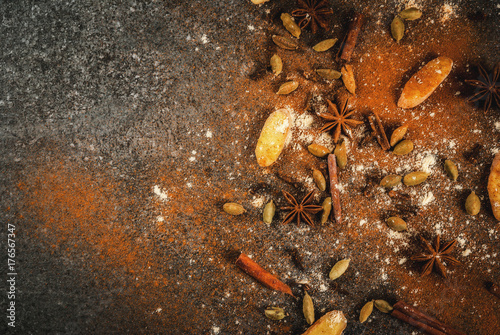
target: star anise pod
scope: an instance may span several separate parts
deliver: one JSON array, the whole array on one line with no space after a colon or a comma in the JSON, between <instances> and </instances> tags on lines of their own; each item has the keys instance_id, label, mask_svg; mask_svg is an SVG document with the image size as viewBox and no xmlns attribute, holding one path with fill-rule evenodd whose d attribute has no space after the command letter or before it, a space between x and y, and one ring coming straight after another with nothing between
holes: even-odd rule
<instances>
[{"instance_id":1,"label":"star anise pod","mask_svg":"<svg viewBox=\"0 0 500 335\"><path fill-rule=\"evenodd\" d=\"M422 270L422 276L425 276L431 273L433 269L434 269L445 278L447 277L446 272L443 261L449 264L461 264L458 260L448 254L452 252L456 245L457 241L453 240L442 245L440 245L440 237L439 234L436 238L434 246L432 246L424 237L420 237L426 248L428 251L411 257L411 260L422 262L426 262Z\"/></svg>"},{"instance_id":2,"label":"star anise pod","mask_svg":"<svg viewBox=\"0 0 500 335\"><path fill-rule=\"evenodd\" d=\"M292 11L292 16L296 17L300 19L298 23L299 27L302 29L306 27L311 23L311 30L314 35L317 31L318 27L319 26L326 30L329 29L327 17L328 16L333 14L333 10L328 7L328 0L298 0L297 4L299 8Z\"/></svg>"},{"instance_id":3,"label":"star anise pod","mask_svg":"<svg viewBox=\"0 0 500 335\"><path fill-rule=\"evenodd\" d=\"M465 82L469 84L477 87L477 92L472 96L468 98L469 101L474 102L485 99L484 106L484 111L487 112L491 106L494 99L496 105L500 107L500 84L497 82L500 76L500 61L494 68L491 76L487 73L485 69L480 65L479 66L480 80L465 80Z\"/></svg>"},{"instance_id":4,"label":"star anise pod","mask_svg":"<svg viewBox=\"0 0 500 335\"><path fill-rule=\"evenodd\" d=\"M348 100L347 99L340 113L339 112L336 105L329 100L327 100L328 104L328 109L331 113L325 113L318 115L324 119L328 122L319 130L323 131L327 131L335 127L336 127L334 134L334 142L337 143L339 139L340 135L342 131L348 136L350 137L351 127L356 127L364 122L349 118L356 110L347 110Z\"/></svg>"},{"instance_id":5,"label":"star anise pod","mask_svg":"<svg viewBox=\"0 0 500 335\"><path fill-rule=\"evenodd\" d=\"M296 200L291 194L285 191L282 191L284 196L287 201L291 206L281 207L282 210L291 210L291 212L287 214L282 224L287 224L291 222L296 216L297 220L297 224L300 224L301 219L311 226L314 226L310 214L315 214L322 210L322 207L317 205L309 205L313 198L313 191L307 194L303 199L300 204Z\"/></svg>"}]
</instances>

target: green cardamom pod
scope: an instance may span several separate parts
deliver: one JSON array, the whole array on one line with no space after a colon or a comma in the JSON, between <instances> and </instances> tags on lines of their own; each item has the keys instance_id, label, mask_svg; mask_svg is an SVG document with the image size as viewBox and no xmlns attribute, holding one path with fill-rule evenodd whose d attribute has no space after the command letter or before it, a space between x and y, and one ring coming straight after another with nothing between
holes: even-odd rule
<instances>
[{"instance_id":1,"label":"green cardamom pod","mask_svg":"<svg viewBox=\"0 0 500 335\"><path fill-rule=\"evenodd\" d=\"M393 307L388 302L384 300L378 299L379 300L374 300L374 306L380 311L384 313L388 313L393 310Z\"/></svg>"},{"instance_id":2,"label":"green cardamom pod","mask_svg":"<svg viewBox=\"0 0 500 335\"><path fill-rule=\"evenodd\" d=\"M477 215L479 212L481 207L481 203L479 197L474 193L476 192L472 191L466 200L465 205L466 212L470 215Z\"/></svg>"},{"instance_id":3,"label":"green cardamom pod","mask_svg":"<svg viewBox=\"0 0 500 335\"><path fill-rule=\"evenodd\" d=\"M405 155L409 153L413 150L414 146L412 141L410 140L403 140L396 145L393 151L393 154L398 155Z\"/></svg>"},{"instance_id":4,"label":"green cardamom pod","mask_svg":"<svg viewBox=\"0 0 500 335\"><path fill-rule=\"evenodd\" d=\"M322 171L316 170L318 169L313 169L313 178L317 186L320 190L321 191L325 191L326 189L326 182L325 178L321 172Z\"/></svg>"},{"instance_id":5,"label":"green cardamom pod","mask_svg":"<svg viewBox=\"0 0 500 335\"><path fill-rule=\"evenodd\" d=\"M364 323L372 313L374 304L373 300L364 305L361 310L359 318L360 323Z\"/></svg>"},{"instance_id":6,"label":"green cardamom pod","mask_svg":"<svg viewBox=\"0 0 500 335\"><path fill-rule=\"evenodd\" d=\"M453 161L449 160L445 160L445 162L444 167L447 174L453 181L456 181L458 177L458 169L456 165Z\"/></svg>"},{"instance_id":7,"label":"green cardamom pod","mask_svg":"<svg viewBox=\"0 0 500 335\"><path fill-rule=\"evenodd\" d=\"M310 325L314 323L315 319L314 306L312 299L306 291L303 300L303 313L307 323Z\"/></svg>"},{"instance_id":8,"label":"green cardamom pod","mask_svg":"<svg viewBox=\"0 0 500 335\"><path fill-rule=\"evenodd\" d=\"M340 78L341 76L341 72L331 69L317 69L316 71L318 75L327 80L335 80Z\"/></svg>"},{"instance_id":9,"label":"green cardamom pod","mask_svg":"<svg viewBox=\"0 0 500 335\"><path fill-rule=\"evenodd\" d=\"M280 320L282 319L286 316L285 313L284 309L279 307L268 307L264 312L265 316L270 319L273 320Z\"/></svg>"},{"instance_id":10,"label":"green cardamom pod","mask_svg":"<svg viewBox=\"0 0 500 335\"><path fill-rule=\"evenodd\" d=\"M347 269L349 265L350 261L350 259L344 259L340 261L339 261L334 265L329 274L329 278L332 280L334 280L342 276Z\"/></svg>"},{"instance_id":11,"label":"green cardamom pod","mask_svg":"<svg viewBox=\"0 0 500 335\"><path fill-rule=\"evenodd\" d=\"M330 215L332 207L332 198L330 197L326 197L322 204L323 211L321 217L321 224L322 224L326 223Z\"/></svg>"},{"instance_id":12,"label":"green cardamom pod","mask_svg":"<svg viewBox=\"0 0 500 335\"><path fill-rule=\"evenodd\" d=\"M401 184L401 181L402 177L398 175L388 175L381 180L380 185L382 187L387 188L391 188Z\"/></svg>"},{"instance_id":13,"label":"green cardamom pod","mask_svg":"<svg viewBox=\"0 0 500 335\"><path fill-rule=\"evenodd\" d=\"M337 164L342 171L346 166L347 164L347 153L345 141L344 140L340 143L342 144L337 145L334 151L335 157L336 155Z\"/></svg>"},{"instance_id":14,"label":"green cardamom pod","mask_svg":"<svg viewBox=\"0 0 500 335\"><path fill-rule=\"evenodd\" d=\"M318 144L312 143L314 144L309 145L308 148L309 152L315 156L322 158L331 153L331 151L327 148Z\"/></svg>"},{"instance_id":15,"label":"green cardamom pod","mask_svg":"<svg viewBox=\"0 0 500 335\"><path fill-rule=\"evenodd\" d=\"M399 13L399 17L404 20L414 20L418 19L422 16L422 12L418 9L414 7L406 9Z\"/></svg>"},{"instance_id":16,"label":"green cardamom pod","mask_svg":"<svg viewBox=\"0 0 500 335\"><path fill-rule=\"evenodd\" d=\"M419 171L415 172L413 172L406 175L403 179L403 183L408 186L414 186L422 183L426 180L429 175L430 174L425 172Z\"/></svg>"},{"instance_id":17,"label":"green cardamom pod","mask_svg":"<svg viewBox=\"0 0 500 335\"><path fill-rule=\"evenodd\" d=\"M238 215L242 214L246 211L243 206L237 203L225 203L223 206L223 210L227 213L233 215Z\"/></svg>"},{"instance_id":18,"label":"green cardamom pod","mask_svg":"<svg viewBox=\"0 0 500 335\"><path fill-rule=\"evenodd\" d=\"M276 207L272 200L268 203L267 203L264 209L263 214L263 220L267 225L271 224L274 216L275 215Z\"/></svg>"},{"instance_id":19,"label":"green cardamom pod","mask_svg":"<svg viewBox=\"0 0 500 335\"><path fill-rule=\"evenodd\" d=\"M392 22L391 25L391 32L394 39L398 42L403 38L405 29L403 21L400 17L396 16Z\"/></svg>"},{"instance_id":20,"label":"green cardamom pod","mask_svg":"<svg viewBox=\"0 0 500 335\"><path fill-rule=\"evenodd\" d=\"M392 230L399 231L397 232L407 230L407 225L405 221L398 217L389 217L386 221L387 224Z\"/></svg>"},{"instance_id":21,"label":"green cardamom pod","mask_svg":"<svg viewBox=\"0 0 500 335\"><path fill-rule=\"evenodd\" d=\"M313 46L313 50L314 50L317 52L322 52L326 51L332 47L336 43L338 39L336 38L332 39L327 39L320 42Z\"/></svg>"}]
</instances>

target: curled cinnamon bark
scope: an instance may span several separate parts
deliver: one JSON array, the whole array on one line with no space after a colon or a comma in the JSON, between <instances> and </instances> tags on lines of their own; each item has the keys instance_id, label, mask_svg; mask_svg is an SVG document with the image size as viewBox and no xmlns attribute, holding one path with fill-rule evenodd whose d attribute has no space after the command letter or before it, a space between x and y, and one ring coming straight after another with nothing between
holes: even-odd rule
<instances>
[{"instance_id":1,"label":"curled cinnamon bark","mask_svg":"<svg viewBox=\"0 0 500 335\"><path fill-rule=\"evenodd\" d=\"M359 34L364 20L364 15L360 13L356 13L350 25L348 34L343 48L342 53L340 59L349 62L355 47L357 40Z\"/></svg>"},{"instance_id":2,"label":"curled cinnamon bark","mask_svg":"<svg viewBox=\"0 0 500 335\"><path fill-rule=\"evenodd\" d=\"M417 320L412 318L405 314L397 310L393 310L391 314L393 316L419 329L431 335L446 335L446 333L444 333L429 326Z\"/></svg>"},{"instance_id":3,"label":"curled cinnamon bark","mask_svg":"<svg viewBox=\"0 0 500 335\"><path fill-rule=\"evenodd\" d=\"M290 295L294 296L289 286L282 282L277 278L273 275L264 269L258 264L246 255L242 253L236 261L236 265L242 269L246 273L254 278L265 286L271 289L280 291Z\"/></svg>"},{"instance_id":4,"label":"curled cinnamon bark","mask_svg":"<svg viewBox=\"0 0 500 335\"><path fill-rule=\"evenodd\" d=\"M337 174L338 174L336 158L335 154L328 154L328 167L330 183L330 189L332 201L333 210L332 215L337 223L340 224L342 220L341 212L340 193L338 186L338 178Z\"/></svg>"},{"instance_id":5,"label":"curled cinnamon bark","mask_svg":"<svg viewBox=\"0 0 500 335\"><path fill-rule=\"evenodd\" d=\"M371 127L374 132L378 142L381 146L383 150L389 150L390 148L390 144L386 135L384 128L380 119L377 113L373 112L372 111L372 115L369 116L369 122Z\"/></svg>"},{"instance_id":6,"label":"curled cinnamon bark","mask_svg":"<svg viewBox=\"0 0 500 335\"><path fill-rule=\"evenodd\" d=\"M394 310L392 311L391 315L416 327L432 335L465 335L464 333L460 332L430 316L407 304L403 301L399 301L393 306Z\"/></svg>"}]
</instances>

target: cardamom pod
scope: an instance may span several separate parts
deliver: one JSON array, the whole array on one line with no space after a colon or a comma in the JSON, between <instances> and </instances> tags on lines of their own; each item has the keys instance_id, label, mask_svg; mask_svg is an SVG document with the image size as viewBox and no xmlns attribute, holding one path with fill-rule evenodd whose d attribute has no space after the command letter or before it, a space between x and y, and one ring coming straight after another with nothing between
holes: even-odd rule
<instances>
[{"instance_id":1,"label":"cardamom pod","mask_svg":"<svg viewBox=\"0 0 500 335\"><path fill-rule=\"evenodd\" d=\"M430 174L422 171L416 171L418 172L413 172L406 175L403 179L403 183L408 186L414 186L422 183L426 180L429 175Z\"/></svg>"},{"instance_id":2,"label":"cardamom pod","mask_svg":"<svg viewBox=\"0 0 500 335\"><path fill-rule=\"evenodd\" d=\"M407 131L408 127L407 125L403 125L394 130L394 131L391 136L390 140L390 144L392 147L396 145L400 140L402 140Z\"/></svg>"},{"instance_id":3,"label":"cardamom pod","mask_svg":"<svg viewBox=\"0 0 500 335\"><path fill-rule=\"evenodd\" d=\"M330 197L326 197L322 204L323 211L321 217L321 224L322 224L326 223L330 215L332 207L332 198Z\"/></svg>"},{"instance_id":4,"label":"cardamom pod","mask_svg":"<svg viewBox=\"0 0 500 335\"><path fill-rule=\"evenodd\" d=\"M276 207L272 200L264 206L263 217L263 222L269 225L271 224L274 216L275 215Z\"/></svg>"},{"instance_id":5,"label":"cardamom pod","mask_svg":"<svg viewBox=\"0 0 500 335\"><path fill-rule=\"evenodd\" d=\"M389 217L386 221L386 223L392 230L397 231L402 231L407 230L407 225L405 221L398 217Z\"/></svg>"},{"instance_id":6,"label":"cardamom pod","mask_svg":"<svg viewBox=\"0 0 500 335\"><path fill-rule=\"evenodd\" d=\"M280 17L282 21L284 26L294 37L299 38L301 31L300 27L296 24L293 18L290 14L286 13L282 13Z\"/></svg>"},{"instance_id":7,"label":"cardamom pod","mask_svg":"<svg viewBox=\"0 0 500 335\"><path fill-rule=\"evenodd\" d=\"M444 167L447 174L453 181L456 181L458 177L458 169L456 165L453 161L449 160L445 160L445 162Z\"/></svg>"},{"instance_id":8,"label":"cardamom pod","mask_svg":"<svg viewBox=\"0 0 500 335\"><path fill-rule=\"evenodd\" d=\"M391 25L391 29L392 37L398 42L403 38L405 29L403 21L399 16L396 16L392 22Z\"/></svg>"},{"instance_id":9,"label":"cardamom pod","mask_svg":"<svg viewBox=\"0 0 500 335\"><path fill-rule=\"evenodd\" d=\"M273 320L280 320L282 319L286 316L285 313L284 309L279 307L268 307L264 312L265 316L270 319Z\"/></svg>"},{"instance_id":10,"label":"cardamom pod","mask_svg":"<svg viewBox=\"0 0 500 335\"><path fill-rule=\"evenodd\" d=\"M410 140L403 140L396 145L393 151L393 154L398 155L405 155L409 153L413 150L414 146L412 141Z\"/></svg>"},{"instance_id":11,"label":"cardamom pod","mask_svg":"<svg viewBox=\"0 0 500 335\"><path fill-rule=\"evenodd\" d=\"M469 196L468 196L466 200L465 205L466 212L470 215L477 215L479 212L481 207L481 203L479 198L475 193L473 190Z\"/></svg>"},{"instance_id":12,"label":"cardamom pod","mask_svg":"<svg viewBox=\"0 0 500 335\"><path fill-rule=\"evenodd\" d=\"M322 171L316 170L318 169L313 169L313 178L317 186L320 190L321 191L325 191L326 189L326 182L325 178L321 172Z\"/></svg>"},{"instance_id":13,"label":"cardamom pod","mask_svg":"<svg viewBox=\"0 0 500 335\"><path fill-rule=\"evenodd\" d=\"M331 69L317 69L316 71L318 75L327 80L335 80L340 78L341 76L341 72Z\"/></svg>"},{"instance_id":14,"label":"cardamom pod","mask_svg":"<svg viewBox=\"0 0 500 335\"><path fill-rule=\"evenodd\" d=\"M338 39L336 38L332 39L327 39L320 42L313 46L313 50L314 50L317 52L322 52L326 51L335 45Z\"/></svg>"},{"instance_id":15,"label":"cardamom pod","mask_svg":"<svg viewBox=\"0 0 500 335\"><path fill-rule=\"evenodd\" d=\"M312 299L307 292L305 292L303 300L303 313L307 323L310 325L315 321L314 309L314 305Z\"/></svg>"},{"instance_id":16,"label":"cardamom pod","mask_svg":"<svg viewBox=\"0 0 500 335\"><path fill-rule=\"evenodd\" d=\"M309 152L315 156L318 157L322 158L331 153L331 151L327 148L318 144L312 143L314 144L309 145L308 148Z\"/></svg>"},{"instance_id":17,"label":"cardamom pod","mask_svg":"<svg viewBox=\"0 0 500 335\"><path fill-rule=\"evenodd\" d=\"M399 17L404 20L414 20L418 19L422 16L422 12L418 9L414 7L406 9L399 13Z\"/></svg>"},{"instance_id":18,"label":"cardamom pod","mask_svg":"<svg viewBox=\"0 0 500 335\"><path fill-rule=\"evenodd\" d=\"M346 88L351 94L355 94L356 86L353 69L351 65L347 64L341 68L342 79Z\"/></svg>"},{"instance_id":19,"label":"cardamom pod","mask_svg":"<svg viewBox=\"0 0 500 335\"><path fill-rule=\"evenodd\" d=\"M402 177L398 175L388 175L381 180L380 185L382 187L387 188L391 188L396 186L400 184L401 182Z\"/></svg>"},{"instance_id":20,"label":"cardamom pod","mask_svg":"<svg viewBox=\"0 0 500 335\"><path fill-rule=\"evenodd\" d=\"M283 66L281 58L276 54L275 54L271 57L270 62L271 68L275 76L278 76L282 71Z\"/></svg>"},{"instance_id":21,"label":"cardamom pod","mask_svg":"<svg viewBox=\"0 0 500 335\"><path fill-rule=\"evenodd\" d=\"M340 261L339 261L334 265L329 274L329 278L332 280L334 280L342 276L347 269L349 265L350 261L350 259L344 259Z\"/></svg>"},{"instance_id":22,"label":"cardamom pod","mask_svg":"<svg viewBox=\"0 0 500 335\"><path fill-rule=\"evenodd\" d=\"M337 145L334 151L334 155L336 156L337 164L342 171L346 166L347 164L347 156L345 140L344 140L338 145Z\"/></svg>"},{"instance_id":23,"label":"cardamom pod","mask_svg":"<svg viewBox=\"0 0 500 335\"><path fill-rule=\"evenodd\" d=\"M298 88L299 84L298 82L294 81L290 81L282 84L278 90L277 94L284 95L290 94L292 92Z\"/></svg>"},{"instance_id":24,"label":"cardamom pod","mask_svg":"<svg viewBox=\"0 0 500 335\"><path fill-rule=\"evenodd\" d=\"M393 307L388 302L384 300L378 299L379 300L374 300L374 306L380 311L384 313L388 313L393 310Z\"/></svg>"},{"instance_id":25,"label":"cardamom pod","mask_svg":"<svg viewBox=\"0 0 500 335\"><path fill-rule=\"evenodd\" d=\"M297 41L287 37L277 35L273 35L272 38L274 43L278 46L284 49L289 50L295 50L299 47Z\"/></svg>"},{"instance_id":26,"label":"cardamom pod","mask_svg":"<svg viewBox=\"0 0 500 335\"><path fill-rule=\"evenodd\" d=\"M364 323L372 313L374 304L373 300L364 305L361 310L360 312L359 321L362 323Z\"/></svg>"},{"instance_id":27,"label":"cardamom pod","mask_svg":"<svg viewBox=\"0 0 500 335\"><path fill-rule=\"evenodd\" d=\"M237 203L225 203L223 206L223 210L227 213L231 215L238 215L242 214L246 211L243 206Z\"/></svg>"}]
</instances>

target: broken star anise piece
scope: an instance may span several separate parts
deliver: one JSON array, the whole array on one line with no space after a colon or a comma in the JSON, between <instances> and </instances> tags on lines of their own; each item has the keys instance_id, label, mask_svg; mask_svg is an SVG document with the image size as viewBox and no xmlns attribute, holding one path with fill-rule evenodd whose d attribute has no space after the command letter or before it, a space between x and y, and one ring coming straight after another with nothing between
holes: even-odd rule
<instances>
[{"instance_id":1,"label":"broken star anise piece","mask_svg":"<svg viewBox=\"0 0 500 335\"><path fill-rule=\"evenodd\" d=\"M484 106L484 111L487 112L491 106L494 100L496 104L500 108L500 85L497 81L499 80L500 74L500 61L494 68L490 80L490 76L480 64L479 66L480 80L465 80L465 82L476 87L477 92L472 96L468 98L469 101L474 102L485 99Z\"/></svg>"},{"instance_id":2,"label":"broken star anise piece","mask_svg":"<svg viewBox=\"0 0 500 335\"><path fill-rule=\"evenodd\" d=\"M431 273L433 269L434 269L445 278L447 277L446 271L444 266L443 261L448 264L455 264L453 265L461 264L458 260L453 257L449 255L453 250L457 242L455 239L440 246L440 238L439 234L436 238L434 246L432 246L424 237L420 237L426 248L427 252L413 256L409 259L419 262L426 262L422 270L422 276L425 276Z\"/></svg>"},{"instance_id":3,"label":"broken star anise piece","mask_svg":"<svg viewBox=\"0 0 500 335\"><path fill-rule=\"evenodd\" d=\"M348 103L348 99L347 99L340 113L339 112L336 105L329 100L327 100L328 104L328 109L331 113L325 113L318 115L324 119L328 122L319 130L323 131L327 131L335 127L334 136L334 142L337 143L339 139L340 135L342 131L348 136L350 136L351 127L356 127L364 122L349 118L356 110L347 110Z\"/></svg>"},{"instance_id":4,"label":"broken star anise piece","mask_svg":"<svg viewBox=\"0 0 500 335\"><path fill-rule=\"evenodd\" d=\"M287 201L291 206L281 207L282 210L291 210L291 212L287 214L282 224L287 224L291 222L296 216L297 220L297 224L300 224L301 219L311 226L314 226L310 214L315 214L322 210L322 207L317 205L309 205L313 198L313 191L307 194L303 199L300 204L296 200L291 194L285 191L282 191L284 196Z\"/></svg>"},{"instance_id":5,"label":"broken star anise piece","mask_svg":"<svg viewBox=\"0 0 500 335\"><path fill-rule=\"evenodd\" d=\"M316 34L318 27L319 26L328 31L328 23L327 16L332 15L334 11L328 7L328 0L298 0L297 4L299 8L292 11L292 16L300 19L298 24L301 29L307 27L310 22L312 34Z\"/></svg>"}]
</instances>

